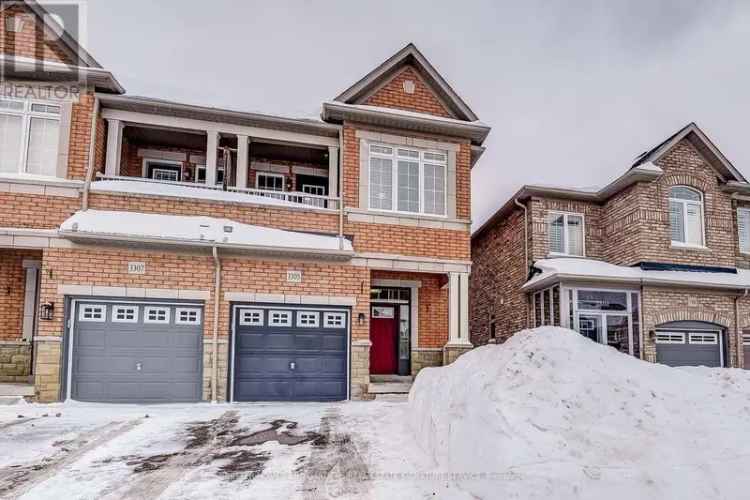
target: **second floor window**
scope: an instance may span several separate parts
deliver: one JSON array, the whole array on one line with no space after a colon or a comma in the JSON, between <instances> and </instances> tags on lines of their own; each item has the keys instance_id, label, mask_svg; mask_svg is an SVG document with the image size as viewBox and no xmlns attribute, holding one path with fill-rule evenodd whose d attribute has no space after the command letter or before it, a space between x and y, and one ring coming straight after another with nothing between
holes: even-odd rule
<instances>
[{"instance_id":1,"label":"second floor window","mask_svg":"<svg viewBox=\"0 0 750 500\"><path fill-rule=\"evenodd\" d=\"M371 144L369 151L369 209L414 213L444 216L446 212L447 155L445 151L431 151L385 145Z\"/></svg>"},{"instance_id":2,"label":"second floor window","mask_svg":"<svg viewBox=\"0 0 750 500\"><path fill-rule=\"evenodd\" d=\"M56 176L61 107L57 105L31 101L0 99L0 173L13 174L21 173L45 176Z\"/></svg>"},{"instance_id":3,"label":"second floor window","mask_svg":"<svg viewBox=\"0 0 750 500\"><path fill-rule=\"evenodd\" d=\"M740 252L746 254L750 254L750 208L737 208L737 221L739 245Z\"/></svg>"},{"instance_id":4,"label":"second floor window","mask_svg":"<svg viewBox=\"0 0 750 500\"><path fill-rule=\"evenodd\" d=\"M673 245L698 246L704 246L704 214L702 193L692 188L684 186L675 186L670 189L669 198L670 221L671 241Z\"/></svg>"},{"instance_id":5,"label":"second floor window","mask_svg":"<svg viewBox=\"0 0 750 500\"><path fill-rule=\"evenodd\" d=\"M584 220L583 215L577 214L559 213L551 212L549 218L549 250L551 254L578 256L584 256Z\"/></svg>"}]
</instances>

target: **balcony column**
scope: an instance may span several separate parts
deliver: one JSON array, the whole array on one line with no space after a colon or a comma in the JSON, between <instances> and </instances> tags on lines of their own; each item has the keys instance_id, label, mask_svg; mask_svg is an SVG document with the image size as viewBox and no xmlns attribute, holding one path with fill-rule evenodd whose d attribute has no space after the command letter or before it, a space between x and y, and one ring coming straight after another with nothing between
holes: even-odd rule
<instances>
[{"instance_id":1,"label":"balcony column","mask_svg":"<svg viewBox=\"0 0 750 500\"><path fill-rule=\"evenodd\" d=\"M120 169L122 145L122 137L123 125L120 120L110 119L108 122L107 148L106 153L105 174L108 176L120 176Z\"/></svg>"},{"instance_id":2,"label":"balcony column","mask_svg":"<svg viewBox=\"0 0 750 500\"><path fill-rule=\"evenodd\" d=\"M448 364L454 361L462 354L473 347L470 341L469 322L469 273L449 273L448 292L449 290L449 338L444 350L444 364Z\"/></svg>"},{"instance_id":3,"label":"balcony column","mask_svg":"<svg viewBox=\"0 0 750 500\"><path fill-rule=\"evenodd\" d=\"M235 184L237 188L243 189L247 188L249 155L249 137L245 135L237 135L237 155L236 178L236 182Z\"/></svg>"},{"instance_id":4,"label":"balcony column","mask_svg":"<svg viewBox=\"0 0 750 500\"><path fill-rule=\"evenodd\" d=\"M329 180L328 193L329 198L338 196L338 185L339 163L338 159L339 155L339 148L336 146L329 146L329 155L328 182Z\"/></svg>"},{"instance_id":5,"label":"balcony column","mask_svg":"<svg viewBox=\"0 0 750 500\"><path fill-rule=\"evenodd\" d=\"M206 163L206 185L211 186L216 186L217 154L219 135L217 130L213 129L214 130L207 130Z\"/></svg>"}]
</instances>

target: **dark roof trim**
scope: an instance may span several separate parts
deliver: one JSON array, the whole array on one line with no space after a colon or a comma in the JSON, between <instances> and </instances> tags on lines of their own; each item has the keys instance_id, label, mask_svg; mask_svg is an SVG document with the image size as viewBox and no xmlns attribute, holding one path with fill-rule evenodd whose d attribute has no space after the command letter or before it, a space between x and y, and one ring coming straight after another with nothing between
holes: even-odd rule
<instances>
[{"instance_id":1,"label":"dark roof trim","mask_svg":"<svg viewBox=\"0 0 750 500\"><path fill-rule=\"evenodd\" d=\"M331 137L338 137L339 131L339 126L311 119L297 119L264 114L193 105L145 97L127 96L99 95L102 105L108 108L145 113L155 114L248 126L254 126Z\"/></svg>"},{"instance_id":2,"label":"dark roof trim","mask_svg":"<svg viewBox=\"0 0 750 500\"><path fill-rule=\"evenodd\" d=\"M682 264L651 262L641 262L634 267L639 267L645 271L673 271L692 272L715 273L737 274L737 269L717 266L703 266Z\"/></svg>"},{"instance_id":3,"label":"dark roof trim","mask_svg":"<svg viewBox=\"0 0 750 500\"><path fill-rule=\"evenodd\" d=\"M641 154L632 165L633 168L647 162L655 162L682 140L687 139L713 167L722 177L724 181L748 182L745 178L721 152L702 130L693 121L648 151Z\"/></svg>"},{"instance_id":4,"label":"dark roof trim","mask_svg":"<svg viewBox=\"0 0 750 500\"><path fill-rule=\"evenodd\" d=\"M351 104L359 104L370 95L371 91L389 80L406 65L412 65L420 75L456 117L466 121L477 121L478 117L448 83L429 62L413 43L409 44L381 64L335 98L335 101Z\"/></svg>"},{"instance_id":5,"label":"dark roof trim","mask_svg":"<svg viewBox=\"0 0 750 500\"><path fill-rule=\"evenodd\" d=\"M359 105L352 105L340 103L328 102L323 104L322 119L328 121L340 122L347 120L381 126L398 128L406 130L457 137L469 139L479 146L483 143L490 131L490 127L480 122L474 123L422 114L401 111L401 110Z\"/></svg>"},{"instance_id":6,"label":"dark roof trim","mask_svg":"<svg viewBox=\"0 0 750 500\"><path fill-rule=\"evenodd\" d=\"M83 63L86 67L102 69L102 67L87 50L82 47L77 40L66 31L54 18L46 9L34 0L23 0L29 9L44 23L45 27L57 35L63 43L63 48L72 56L74 61ZM4 5L0 5L0 10L7 7Z\"/></svg>"},{"instance_id":7,"label":"dark roof trim","mask_svg":"<svg viewBox=\"0 0 750 500\"><path fill-rule=\"evenodd\" d=\"M597 191L585 190L561 187L525 185L489 218L472 234L472 238L479 236L483 231L493 225L499 220L506 217L516 209L515 200L525 201L533 197L547 197L568 199L598 203L603 203L613 195L635 183L652 181L663 174L661 169L649 163L637 166L631 169L606 186Z\"/></svg>"}]
</instances>

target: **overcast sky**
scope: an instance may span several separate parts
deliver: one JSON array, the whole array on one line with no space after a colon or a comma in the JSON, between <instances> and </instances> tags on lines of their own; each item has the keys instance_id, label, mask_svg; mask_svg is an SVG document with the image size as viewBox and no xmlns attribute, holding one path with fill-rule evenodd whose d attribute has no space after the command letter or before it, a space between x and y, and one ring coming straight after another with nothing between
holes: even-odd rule
<instances>
[{"instance_id":1,"label":"overcast sky","mask_svg":"<svg viewBox=\"0 0 750 500\"><path fill-rule=\"evenodd\" d=\"M413 41L483 121L493 126L485 154L473 171L473 219L477 227L524 183L599 186L623 172L635 156L694 120L741 171L750 173L750 139L746 122L750 105L750 2L676 0L672 1L460 1L250 1L88 0L88 45L101 64L114 72L129 93L243 110L303 117L319 116L321 102L335 96L406 44Z\"/></svg>"}]
</instances>

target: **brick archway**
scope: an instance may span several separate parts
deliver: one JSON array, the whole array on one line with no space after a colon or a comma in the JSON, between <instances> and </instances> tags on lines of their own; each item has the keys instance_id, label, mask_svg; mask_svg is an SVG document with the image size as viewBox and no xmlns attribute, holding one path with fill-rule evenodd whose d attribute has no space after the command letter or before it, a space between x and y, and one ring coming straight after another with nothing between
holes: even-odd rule
<instances>
[{"instance_id":1,"label":"brick archway","mask_svg":"<svg viewBox=\"0 0 750 500\"><path fill-rule=\"evenodd\" d=\"M664 177L663 184L668 188L676 186L688 186L700 190L704 196L712 189L708 181L697 177L685 174L672 174Z\"/></svg>"},{"instance_id":2,"label":"brick archway","mask_svg":"<svg viewBox=\"0 0 750 500\"><path fill-rule=\"evenodd\" d=\"M661 324L679 321L696 321L716 324L725 328L729 328L732 322L728 314L724 313L706 310L702 308L690 307L689 308L659 313L654 316L654 326L658 327Z\"/></svg>"}]
</instances>

